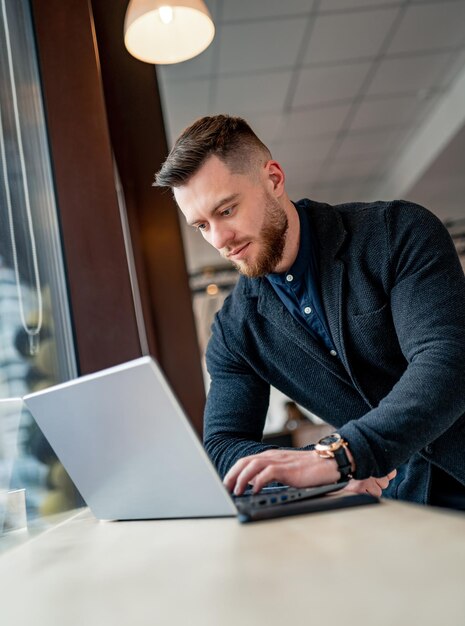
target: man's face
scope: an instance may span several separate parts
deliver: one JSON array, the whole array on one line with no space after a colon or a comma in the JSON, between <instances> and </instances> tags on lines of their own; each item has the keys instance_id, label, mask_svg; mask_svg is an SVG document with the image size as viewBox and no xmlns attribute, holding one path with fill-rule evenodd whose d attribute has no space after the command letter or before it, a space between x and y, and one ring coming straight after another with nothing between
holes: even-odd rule
<instances>
[{"instance_id":1,"label":"man's face","mask_svg":"<svg viewBox=\"0 0 465 626\"><path fill-rule=\"evenodd\" d=\"M288 225L287 216L278 199L273 193L273 185L266 166L251 174L236 174L231 172L227 165L215 156L211 156L194 176L184 185L174 189L175 198L188 223L201 232L204 238L219 251L222 256L232 262L241 273L250 277L260 276L274 271L282 259Z\"/></svg>"}]
</instances>

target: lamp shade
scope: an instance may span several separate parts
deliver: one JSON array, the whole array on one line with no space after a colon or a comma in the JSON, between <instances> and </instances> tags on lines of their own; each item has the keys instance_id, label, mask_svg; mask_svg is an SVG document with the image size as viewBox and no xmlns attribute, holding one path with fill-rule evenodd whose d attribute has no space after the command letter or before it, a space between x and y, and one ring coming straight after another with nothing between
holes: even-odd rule
<instances>
[{"instance_id":1,"label":"lamp shade","mask_svg":"<svg viewBox=\"0 0 465 626\"><path fill-rule=\"evenodd\" d=\"M127 9L124 27L124 38L125 46L132 55L140 60L150 63L159 64L171 64L181 62L196 56L206 49L213 39L215 28L209 12L203 0L131 0Z\"/></svg>"}]
</instances>

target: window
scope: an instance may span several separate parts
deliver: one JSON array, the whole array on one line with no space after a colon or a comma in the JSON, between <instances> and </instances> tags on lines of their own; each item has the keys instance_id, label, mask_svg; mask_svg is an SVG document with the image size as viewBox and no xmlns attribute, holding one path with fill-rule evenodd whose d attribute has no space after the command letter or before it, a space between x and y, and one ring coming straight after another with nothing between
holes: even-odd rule
<instances>
[{"instance_id":1,"label":"window","mask_svg":"<svg viewBox=\"0 0 465 626\"><path fill-rule=\"evenodd\" d=\"M8 490L24 489L28 520L76 506L81 503L80 497L31 417L21 410L20 398L26 393L76 377L76 363L57 213L55 203L46 131L30 10L27 0L0 0L0 535L9 525Z\"/></svg>"}]
</instances>

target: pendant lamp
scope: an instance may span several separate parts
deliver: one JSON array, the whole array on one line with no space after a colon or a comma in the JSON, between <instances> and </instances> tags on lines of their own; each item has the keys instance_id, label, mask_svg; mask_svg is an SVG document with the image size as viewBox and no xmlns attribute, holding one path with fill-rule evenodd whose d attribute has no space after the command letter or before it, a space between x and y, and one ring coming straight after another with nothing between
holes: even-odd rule
<instances>
[{"instance_id":1,"label":"pendant lamp","mask_svg":"<svg viewBox=\"0 0 465 626\"><path fill-rule=\"evenodd\" d=\"M126 14L124 28L124 40L126 48L133 56L142 61L155 64L172 64L187 60L196 56L206 49L213 39L215 28L209 12L203 0L130 0Z\"/></svg>"}]
</instances>

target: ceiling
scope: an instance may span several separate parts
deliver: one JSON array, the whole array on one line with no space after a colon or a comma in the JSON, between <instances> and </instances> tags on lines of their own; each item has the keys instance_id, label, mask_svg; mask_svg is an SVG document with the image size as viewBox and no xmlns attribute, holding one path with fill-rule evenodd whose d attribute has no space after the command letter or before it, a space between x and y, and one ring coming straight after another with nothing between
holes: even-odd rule
<instances>
[{"instance_id":1,"label":"ceiling","mask_svg":"<svg viewBox=\"0 0 465 626\"><path fill-rule=\"evenodd\" d=\"M195 59L175 66L157 66L168 138L171 145L179 133L197 117L224 112L244 116L286 171L288 192L292 200L307 197L330 203L403 197L425 204L444 220L465 215L465 0L206 0L216 26L216 36L210 47ZM197 233L184 232L188 265L191 271L221 260Z\"/></svg>"}]
</instances>

